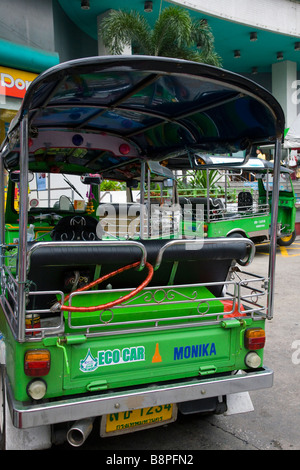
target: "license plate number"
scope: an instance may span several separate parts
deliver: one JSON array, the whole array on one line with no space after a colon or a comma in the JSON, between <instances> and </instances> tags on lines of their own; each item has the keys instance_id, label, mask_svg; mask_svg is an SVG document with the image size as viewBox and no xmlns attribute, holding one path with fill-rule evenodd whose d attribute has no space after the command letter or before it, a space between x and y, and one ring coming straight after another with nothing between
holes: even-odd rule
<instances>
[{"instance_id":1,"label":"license plate number","mask_svg":"<svg viewBox=\"0 0 300 470\"><path fill-rule=\"evenodd\" d=\"M103 417L101 421L101 426L100 433L102 437L126 433L140 430L151 427L158 426L175 421L177 417L177 405L173 404L167 404L165 405L158 405L150 407L110 414Z\"/></svg>"}]
</instances>

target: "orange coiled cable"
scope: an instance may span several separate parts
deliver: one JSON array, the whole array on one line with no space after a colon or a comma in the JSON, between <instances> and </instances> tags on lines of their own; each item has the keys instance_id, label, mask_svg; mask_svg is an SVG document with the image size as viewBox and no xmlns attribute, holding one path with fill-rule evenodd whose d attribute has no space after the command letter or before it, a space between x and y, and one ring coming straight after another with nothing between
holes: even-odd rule
<instances>
[{"instance_id":1,"label":"orange coiled cable","mask_svg":"<svg viewBox=\"0 0 300 470\"><path fill-rule=\"evenodd\" d=\"M151 280L153 276L154 271L153 267L150 263L146 262L145 266L146 266L148 270L148 274L145 280L135 289L130 293L120 298L102 305L87 307L74 307L65 305L61 305L60 309L65 311L78 312L90 312L107 309L111 308L123 302L128 300L133 297L147 286ZM103 276L83 287L74 292L80 292L88 290L98 284L109 279L114 276L125 271L136 267L140 265L140 261L118 269L110 273ZM65 301L69 300L70 295L65 297Z\"/></svg>"}]
</instances>

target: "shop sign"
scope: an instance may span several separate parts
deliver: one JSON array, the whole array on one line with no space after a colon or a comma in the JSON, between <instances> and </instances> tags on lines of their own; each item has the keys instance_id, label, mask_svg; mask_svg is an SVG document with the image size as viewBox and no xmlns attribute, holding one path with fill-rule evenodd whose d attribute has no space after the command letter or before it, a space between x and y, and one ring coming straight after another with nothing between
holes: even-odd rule
<instances>
[{"instance_id":1,"label":"shop sign","mask_svg":"<svg viewBox=\"0 0 300 470\"><path fill-rule=\"evenodd\" d=\"M37 77L37 74L10 68L0 66L0 95L4 95L17 98L23 98L25 94L27 89L32 81Z\"/></svg>"}]
</instances>

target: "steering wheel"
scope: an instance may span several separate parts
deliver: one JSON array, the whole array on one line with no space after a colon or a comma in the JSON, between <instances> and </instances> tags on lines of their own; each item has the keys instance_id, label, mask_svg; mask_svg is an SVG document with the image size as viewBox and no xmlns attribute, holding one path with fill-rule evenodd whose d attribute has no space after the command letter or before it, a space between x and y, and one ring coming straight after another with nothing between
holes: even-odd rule
<instances>
[{"instance_id":1,"label":"steering wheel","mask_svg":"<svg viewBox=\"0 0 300 470\"><path fill-rule=\"evenodd\" d=\"M67 305L62 305L58 301L52 308L54 311L59 309L63 311L76 312L94 312L100 310L104 310L109 309L126 301L127 301L136 295L146 287L150 282L152 278L154 273L154 269L152 265L146 261L145 266L148 272L148 273L144 281L142 281L140 285L129 293L110 302L103 304L95 306L85 307L75 307ZM76 290L75 292L81 292L86 291L118 274L133 268L136 268L140 266L140 261L139 261L118 269L112 272L101 277L85 286L81 288ZM70 295L65 296L65 302L69 299Z\"/></svg>"}]
</instances>

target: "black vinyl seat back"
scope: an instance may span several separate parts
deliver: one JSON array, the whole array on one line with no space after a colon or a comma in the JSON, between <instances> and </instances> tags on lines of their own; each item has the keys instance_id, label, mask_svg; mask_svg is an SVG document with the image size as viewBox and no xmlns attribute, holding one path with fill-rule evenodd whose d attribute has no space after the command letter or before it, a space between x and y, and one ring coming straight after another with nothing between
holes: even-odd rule
<instances>
[{"instance_id":1,"label":"black vinyl seat back","mask_svg":"<svg viewBox=\"0 0 300 470\"><path fill-rule=\"evenodd\" d=\"M99 240L97 235L96 230L98 224L98 220L90 216L77 214L77 215L66 216L59 220L57 224L50 234L53 241L79 241L77 240L88 241Z\"/></svg>"},{"instance_id":2,"label":"black vinyl seat back","mask_svg":"<svg viewBox=\"0 0 300 470\"><path fill-rule=\"evenodd\" d=\"M71 272L77 272L88 279L88 283L93 280L97 271L101 277L121 267L141 260L141 251L137 246L120 244L120 246L99 245L86 247L72 246L71 242L69 246L48 246L34 251L31 255L28 279L31 283L31 290L60 290L66 293L66 280ZM245 243L217 242L199 247L185 244L174 245L165 250L159 268L155 270L149 286L168 286L172 277L172 285L178 285L217 282L219 285L209 287L210 291L217 297L222 295L222 288L233 260L243 259L247 254L247 249ZM136 288L146 277L146 270L131 269L112 278L105 283L99 285L99 289L105 289L108 283L114 289ZM155 266L159 251L169 240L141 240L147 251L147 261ZM48 305L42 305L44 296L31 296L35 303L33 308L49 308L56 300L55 296L47 298Z\"/></svg>"},{"instance_id":3,"label":"black vinyl seat back","mask_svg":"<svg viewBox=\"0 0 300 470\"><path fill-rule=\"evenodd\" d=\"M190 205L194 219L200 220L201 215L207 221L208 210L207 197L179 197L179 203L182 209L188 209L189 205ZM221 216L224 206L223 201L219 198L209 198L209 210L211 215L216 215Z\"/></svg>"},{"instance_id":4,"label":"black vinyl seat back","mask_svg":"<svg viewBox=\"0 0 300 470\"><path fill-rule=\"evenodd\" d=\"M248 191L243 191L238 194L238 211L240 211L251 210L253 205L253 199L252 194Z\"/></svg>"}]
</instances>

